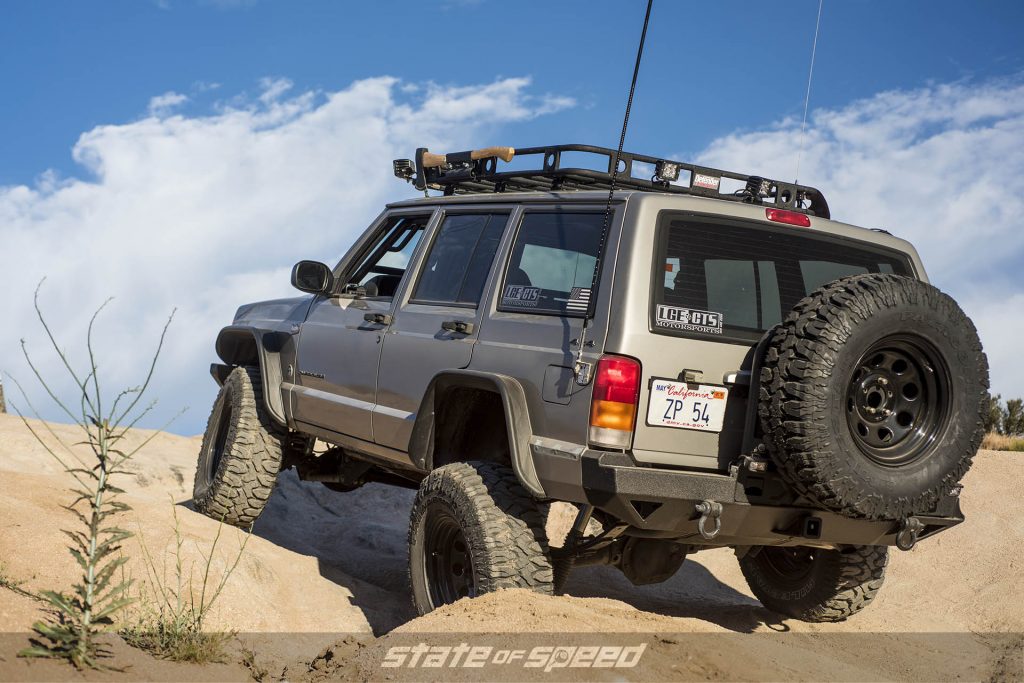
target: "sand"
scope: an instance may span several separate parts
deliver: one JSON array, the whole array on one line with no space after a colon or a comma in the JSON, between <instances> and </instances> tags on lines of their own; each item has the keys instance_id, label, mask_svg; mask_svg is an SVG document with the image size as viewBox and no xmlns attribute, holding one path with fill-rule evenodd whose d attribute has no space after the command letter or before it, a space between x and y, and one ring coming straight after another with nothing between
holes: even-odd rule
<instances>
[{"instance_id":1,"label":"sand","mask_svg":"<svg viewBox=\"0 0 1024 683\"><path fill-rule=\"evenodd\" d=\"M238 632L230 663L202 666L159 662L112 637L115 664L130 667L123 673L87 674L88 678L175 680L250 680L253 671L238 662L242 648L251 649L268 679L429 679L422 668L379 668L388 648L469 644L503 649L645 644L637 668L526 669L516 664L466 670L445 665L444 676L453 680L502 679L688 680L693 679L991 680L1024 679L1024 558L1024 514L1017 502L1024 454L982 451L966 479L962 505L969 520L906 553L893 552L886 584L877 600L862 613L841 624L810 625L781 618L762 608L747 589L731 550L712 550L693 555L674 578L661 585L636 587L611 567L581 568L569 580L566 596L548 597L512 590L454 604L415 619L406 584L406 525L413 492L373 484L351 493L336 493L285 472L263 516L257 521L238 567L211 613L207 627ZM69 588L76 571L60 530L74 524L62 505L69 503L68 480L15 416L0 415L0 558L3 574L29 591ZM186 566L200 561L218 530L218 523L192 511L189 500L199 439L160 434L130 465L131 474L120 482L133 509L122 522L140 533L159 563L174 546L173 509L178 513ZM52 680L73 675L64 665L16 659L32 622L44 616L37 602L0 587L0 679ZM232 561L246 535L238 529L224 528L213 563L216 577ZM144 582L147 572L135 539L127 542L128 574ZM69 441L79 440L73 426L53 425ZM565 512L551 526L564 526ZM141 429L132 439L150 435Z\"/></svg>"}]
</instances>

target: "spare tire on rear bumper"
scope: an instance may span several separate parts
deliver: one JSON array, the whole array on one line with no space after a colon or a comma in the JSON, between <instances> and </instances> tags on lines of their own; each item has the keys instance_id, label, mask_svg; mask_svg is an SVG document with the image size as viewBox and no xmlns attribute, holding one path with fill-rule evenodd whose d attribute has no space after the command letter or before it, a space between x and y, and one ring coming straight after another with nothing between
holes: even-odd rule
<instances>
[{"instance_id":1,"label":"spare tire on rear bumper","mask_svg":"<svg viewBox=\"0 0 1024 683\"><path fill-rule=\"evenodd\" d=\"M897 275L869 274L841 279L824 286L800 301L783 323L771 331L761 369L759 411L767 446L778 467L796 491L817 505L849 516L876 519L901 519L933 510L940 497L949 494L966 473L983 437L982 404L988 388L988 365L974 326L953 299L926 283Z\"/></svg>"}]
</instances>

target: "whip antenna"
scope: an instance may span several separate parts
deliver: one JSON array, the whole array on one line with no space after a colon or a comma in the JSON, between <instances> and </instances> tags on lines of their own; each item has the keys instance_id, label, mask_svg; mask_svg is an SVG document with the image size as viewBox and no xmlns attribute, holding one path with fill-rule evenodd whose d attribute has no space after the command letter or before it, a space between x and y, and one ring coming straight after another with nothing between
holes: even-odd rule
<instances>
[{"instance_id":1,"label":"whip antenna","mask_svg":"<svg viewBox=\"0 0 1024 683\"><path fill-rule=\"evenodd\" d=\"M802 120L799 139L799 144L794 185L798 184L801 160L804 144L804 138L813 74L818 39L823 5L823 0L819 0L819 6L818 10L808 77Z\"/></svg>"},{"instance_id":2,"label":"whip antenna","mask_svg":"<svg viewBox=\"0 0 1024 683\"><path fill-rule=\"evenodd\" d=\"M608 231L614 192L619 171L620 159L624 144L646 38L653 1L648 0L625 110L619 143L613 161L611 177L601 233L598 245L597 258L590 288L591 293L588 304L586 315L584 319L574 368L578 384L585 384L589 382L589 364L585 364L582 360L583 351L586 345L586 337L587 329L594 315L597 287L599 279L603 254Z\"/></svg>"}]
</instances>

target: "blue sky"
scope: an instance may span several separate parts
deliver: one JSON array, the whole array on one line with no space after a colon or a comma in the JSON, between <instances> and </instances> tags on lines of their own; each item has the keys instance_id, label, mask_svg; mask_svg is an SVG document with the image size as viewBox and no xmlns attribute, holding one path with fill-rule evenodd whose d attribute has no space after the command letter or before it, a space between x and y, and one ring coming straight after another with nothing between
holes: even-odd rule
<instances>
[{"instance_id":1,"label":"blue sky","mask_svg":"<svg viewBox=\"0 0 1024 683\"><path fill-rule=\"evenodd\" d=\"M506 128L506 141L517 146L575 140L611 146L615 143L643 8L643 1L509 2L352 2L261 0L188 0L8 1L0 6L0 66L6 74L0 120L0 184L20 183L47 169L78 173L68 152L82 131L101 125L140 117L152 95L169 90L194 95L187 111L202 112L219 99L254 90L261 77L286 77L299 89L337 90L360 78L391 74L413 82L482 83L500 76L531 76L535 90L571 96L580 102L571 117L549 118ZM818 0L789 0L777 3L658 0L655 5L629 144L648 153L695 153L715 137L801 112ZM1024 70L1024 3L981 1L869 2L865 0L826 1L811 104L829 109L883 91L967 78L1014 74ZM216 90L195 92L208 84L220 84Z\"/></svg>"},{"instance_id":2,"label":"blue sky","mask_svg":"<svg viewBox=\"0 0 1024 683\"><path fill-rule=\"evenodd\" d=\"M179 308L156 380L161 402L150 425L187 405L174 431L201 432L215 388L206 373L216 332L243 302L290 294L287 271L298 258L336 259L388 200L412 195L390 172L390 160L424 146L446 151L490 144L527 145L578 142L615 146L644 7L644 2L286 2L274 0L9 1L0 4L0 268L5 280L4 327L0 334L0 368L27 379L16 342L24 335L46 372L58 371L32 318L31 291L45 274L42 302L66 347L74 349L92 310L110 294L117 298L100 321L106 371L114 387L134 384L168 311ZM838 220L889 229L917 244L934 283L957 298L977 323L993 367L993 387L1005 395L1024 395L1018 342L1024 332L1024 2L882 2L825 0L801 180L823 189ZM626 148L788 179L792 174L818 0L765 3L656 0Z\"/></svg>"}]
</instances>

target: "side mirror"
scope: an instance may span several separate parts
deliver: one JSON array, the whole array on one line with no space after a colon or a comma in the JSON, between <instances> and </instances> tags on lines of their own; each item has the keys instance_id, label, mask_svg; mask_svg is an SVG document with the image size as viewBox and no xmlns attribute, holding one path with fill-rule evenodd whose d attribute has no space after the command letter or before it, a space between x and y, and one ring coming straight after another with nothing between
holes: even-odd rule
<instances>
[{"instance_id":1,"label":"side mirror","mask_svg":"<svg viewBox=\"0 0 1024 683\"><path fill-rule=\"evenodd\" d=\"M332 292L334 285L334 277L330 268L321 262L306 260L298 262L293 268L291 275L291 284L301 291L314 294L328 294Z\"/></svg>"}]
</instances>

